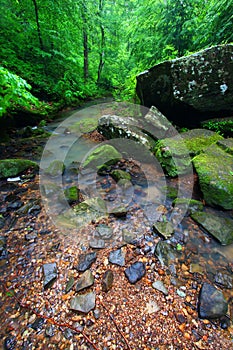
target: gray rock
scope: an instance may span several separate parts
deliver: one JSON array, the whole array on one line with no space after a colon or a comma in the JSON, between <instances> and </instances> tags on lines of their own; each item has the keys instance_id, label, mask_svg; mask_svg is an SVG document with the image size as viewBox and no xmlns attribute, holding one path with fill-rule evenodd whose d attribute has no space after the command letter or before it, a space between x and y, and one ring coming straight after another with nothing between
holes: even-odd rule
<instances>
[{"instance_id":1,"label":"gray rock","mask_svg":"<svg viewBox=\"0 0 233 350\"><path fill-rule=\"evenodd\" d=\"M29 233L25 235L25 239L28 241L35 240L37 237L37 232L33 232Z\"/></svg>"},{"instance_id":2,"label":"gray rock","mask_svg":"<svg viewBox=\"0 0 233 350\"><path fill-rule=\"evenodd\" d=\"M221 286L225 288L232 289L233 287L233 276L226 273L223 273L219 272L214 276L214 280L216 284Z\"/></svg>"},{"instance_id":3,"label":"gray rock","mask_svg":"<svg viewBox=\"0 0 233 350\"><path fill-rule=\"evenodd\" d=\"M91 271L90 270L86 270L77 282L76 286L76 290L77 292L89 287L93 285L94 281L94 277Z\"/></svg>"},{"instance_id":4,"label":"gray rock","mask_svg":"<svg viewBox=\"0 0 233 350\"><path fill-rule=\"evenodd\" d=\"M173 234L174 232L174 228L171 222L157 222L153 225L153 230L154 228L155 232L162 236L166 239L170 238Z\"/></svg>"},{"instance_id":5,"label":"gray rock","mask_svg":"<svg viewBox=\"0 0 233 350\"><path fill-rule=\"evenodd\" d=\"M112 228L104 224L101 224L96 227L96 230L98 234L101 238L101 239L106 240L110 239L112 236L113 232Z\"/></svg>"},{"instance_id":6,"label":"gray rock","mask_svg":"<svg viewBox=\"0 0 233 350\"><path fill-rule=\"evenodd\" d=\"M168 291L166 287L164 285L162 281L155 281L154 283L153 281L152 287L157 290L161 292L165 295L168 295Z\"/></svg>"},{"instance_id":7,"label":"gray rock","mask_svg":"<svg viewBox=\"0 0 233 350\"><path fill-rule=\"evenodd\" d=\"M107 165L114 164L122 158L121 154L112 146L108 144L103 144L94 149L88 156L82 165L84 169L86 167L95 169L95 168L99 169L106 164Z\"/></svg>"},{"instance_id":8,"label":"gray rock","mask_svg":"<svg viewBox=\"0 0 233 350\"><path fill-rule=\"evenodd\" d=\"M155 255L157 256L163 266L164 265L169 266L173 262L176 260L178 253L173 246L172 246L168 243L164 241L159 241L156 246L155 251Z\"/></svg>"},{"instance_id":9,"label":"gray rock","mask_svg":"<svg viewBox=\"0 0 233 350\"><path fill-rule=\"evenodd\" d=\"M55 333L54 332L54 325L48 325L45 329L45 335L48 337L53 337Z\"/></svg>"},{"instance_id":10,"label":"gray rock","mask_svg":"<svg viewBox=\"0 0 233 350\"><path fill-rule=\"evenodd\" d=\"M43 283L44 289L46 289L52 286L52 285L55 281L57 277L57 267L56 263L47 263L43 265L44 280Z\"/></svg>"},{"instance_id":11,"label":"gray rock","mask_svg":"<svg viewBox=\"0 0 233 350\"><path fill-rule=\"evenodd\" d=\"M199 305L198 309L200 318L209 319L213 319L218 318L225 315L226 314L228 309L228 305L226 300L224 297L223 293L212 285L208 283L203 283L203 284L200 291L199 298Z\"/></svg>"},{"instance_id":12,"label":"gray rock","mask_svg":"<svg viewBox=\"0 0 233 350\"><path fill-rule=\"evenodd\" d=\"M62 176L65 170L65 167L63 162L59 160L53 160L45 170L44 169L45 174L51 176L51 177Z\"/></svg>"},{"instance_id":13,"label":"gray rock","mask_svg":"<svg viewBox=\"0 0 233 350\"><path fill-rule=\"evenodd\" d=\"M99 249L103 249L105 246L105 241L102 239L97 239L95 238L91 240L89 244L90 248Z\"/></svg>"},{"instance_id":14,"label":"gray rock","mask_svg":"<svg viewBox=\"0 0 233 350\"><path fill-rule=\"evenodd\" d=\"M109 259L108 257L110 263L115 264L120 266L124 266L125 264L125 253L122 248L115 250L110 252L109 257Z\"/></svg>"},{"instance_id":15,"label":"gray rock","mask_svg":"<svg viewBox=\"0 0 233 350\"><path fill-rule=\"evenodd\" d=\"M123 232L123 240L127 243L131 244L135 244L137 240L137 236L134 232L126 230L127 229L123 229L122 234Z\"/></svg>"},{"instance_id":16,"label":"gray rock","mask_svg":"<svg viewBox=\"0 0 233 350\"><path fill-rule=\"evenodd\" d=\"M125 270L125 274L127 278L131 284L134 284L142 278L146 273L146 268L144 263L140 262L135 262L129 267Z\"/></svg>"},{"instance_id":17,"label":"gray rock","mask_svg":"<svg viewBox=\"0 0 233 350\"><path fill-rule=\"evenodd\" d=\"M114 275L112 271L111 270L107 270L104 274L103 276L102 283L102 289L104 292L108 292L112 287L114 278Z\"/></svg>"},{"instance_id":18,"label":"gray rock","mask_svg":"<svg viewBox=\"0 0 233 350\"><path fill-rule=\"evenodd\" d=\"M191 127L198 125L200 121L212 117L222 117L232 115L233 109L232 99L233 83L233 78L231 73L233 69L232 54L233 44L216 46L206 49L188 56L160 63L137 76L137 93L141 101L141 104L148 107L155 106L170 120L179 125Z\"/></svg>"},{"instance_id":19,"label":"gray rock","mask_svg":"<svg viewBox=\"0 0 233 350\"><path fill-rule=\"evenodd\" d=\"M65 290L67 294L73 287L75 282L75 281L73 276L70 276L70 277L66 285L66 289Z\"/></svg>"},{"instance_id":20,"label":"gray rock","mask_svg":"<svg viewBox=\"0 0 233 350\"><path fill-rule=\"evenodd\" d=\"M213 236L223 245L227 245L232 243L233 241L233 219L225 217L219 216L215 213L200 212L196 212L191 215L191 216L194 220L206 230Z\"/></svg>"},{"instance_id":21,"label":"gray rock","mask_svg":"<svg viewBox=\"0 0 233 350\"><path fill-rule=\"evenodd\" d=\"M79 262L76 268L79 272L83 272L91 267L91 266L95 261L97 256L95 251L90 253L85 254L81 254L79 258Z\"/></svg>"},{"instance_id":22,"label":"gray rock","mask_svg":"<svg viewBox=\"0 0 233 350\"><path fill-rule=\"evenodd\" d=\"M85 294L76 296L71 300L70 307L72 310L84 313L88 313L90 311L95 308L95 303L96 297L94 292L92 292Z\"/></svg>"}]
</instances>

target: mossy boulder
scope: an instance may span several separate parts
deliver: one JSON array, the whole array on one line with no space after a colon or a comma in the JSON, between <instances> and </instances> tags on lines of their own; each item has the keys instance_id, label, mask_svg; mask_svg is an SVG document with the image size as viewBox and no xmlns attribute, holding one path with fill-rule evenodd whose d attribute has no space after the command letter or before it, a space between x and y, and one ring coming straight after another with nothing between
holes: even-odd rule
<instances>
[{"instance_id":1,"label":"mossy boulder","mask_svg":"<svg viewBox=\"0 0 233 350\"><path fill-rule=\"evenodd\" d=\"M55 160L51 162L48 167L44 170L45 174L50 176L53 177L59 176L63 174L65 169L65 166L63 162L59 160Z\"/></svg>"},{"instance_id":2,"label":"mossy boulder","mask_svg":"<svg viewBox=\"0 0 233 350\"><path fill-rule=\"evenodd\" d=\"M191 217L200 225L214 237L223 245L228 245L232 243L233 243L233 219L226 217L219 216L215 213L197 212L196 212L191 215Z\"/></svg>"},{"instance_id":3,"label":"mossy boulder","mask_svg":"<svg viewBox=\"0 0 233 350\"><path fill-rule=\"evenodd\" d=\"M114 170L110 173L110 174L115 181L118 182L121 180L126 180L130 181L131 179L131 175L127 172L122 170L116 169Z\"/></svg>"},{"instance_id":4,"label":"mossy boulder","mask_svg":"<svg viewBox=\"0 0 233 350\"><path fill-rule=\"evenodd\" d=\"M112 146L108 144L104 144L96 148L88 155L83 164L83 168L87 167L100 169L101 168L105 165L109 165L117 163L122 157L122 155Z\"/></svg>"},{"instance_id":5,"label":"mossy boulder","mask_svg":"<svg viewBox=\"0 0 233 350\"><path fill-rule=\"evenodd\" d=\"M200 187L203 194L205 200L207 204L214 206L219 206L225 209L233 209L233 156L225 151L217 145L213 144L208 148L204 152L193 158L193 163L198 175Z\"/></svg>"},{"instance_id":6,"label":"mossy boulder","mask_svg":"<svg viewBox=\"0 0 233 350\"><path fill-rule=\"evenodd\" d=\"M39 168L38 164L35 162L29 160L21 159L6 159L4 160L0 160L0 178L14 177L20 174L27 169L32 167L36 169Z\"/></svg>"},{"instance_id":7,"label":"mossy boulder","mask_svg":"<svg viewBox=\"0 0 233 350\"><path fill-rule=\"evenodd\" d=\"M202 211L203 209L203 203L197 200L191 199L192 200L185 198L177 198L173 201L172 205L177 208L179 208L183 211L186 210L188 214L193 213L197 211Z\"/></svg>"},{"instance_id":8,"label":"mossy boulder","mask_svg":"<svg viewBox=\"0 0 233 350\"><path fill-rule=\"evenodd\" d=\"M218 146L220 147L226 152L232 155L233 155L233 138L229 138L227 139L219 140L217 143Z\"/></svg>"},{"instance_id":9,"label":"mossy boulder","mask_svg":"<svg viewBox=\"0 0 233 350\"><path fill-rule=\"evenodd\" d=\"M84 133L88 133L92 132L97 129L98 123L98 119L90 118L85 118L75 123L69 127L69 129L71 132L80 134Z\"/></svg>"},{"instance_id":10,"label":"mossy boulder","mask_svg":"<svg viewBox=\"0 0 233 350\"><path fill-rule=\"evenodd\" d=\"M75 186L71 186L73 187L66 188L64 192L66 200L70 203L77 201L79 196L79 191L77 187Z\"/></svg>"},{"instance_id":11,"label":"mossy boulder","mask_svg":"<svg viewBox=\"0 0 233 350\"><path fill-rule=\"evenodd\" d=\"M216 142L224 138L218 134L208 130L200 129L194 129L172 137L158 141L154 150L155 155L166 172L169 176L174 177L190 172L192 169L191 167L192 157L204 151L207 147Z\"/></svg>"}]
</instances>

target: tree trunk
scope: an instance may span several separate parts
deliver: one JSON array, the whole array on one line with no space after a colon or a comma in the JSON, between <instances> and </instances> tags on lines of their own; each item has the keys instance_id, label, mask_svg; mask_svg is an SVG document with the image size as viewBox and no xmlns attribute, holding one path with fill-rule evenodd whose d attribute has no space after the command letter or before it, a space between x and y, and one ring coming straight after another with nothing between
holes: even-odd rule
<instances>
[{"instance_id":1,"label":"tree trunk","mask_svg":"<svg viewBox=\"0 0 233 350\"><path fill-rule=\"evenodd\" d=\"M104 63L104 54L105 38L105 34L103 25L100 26L101 30L101 42L100 55L99 53L100 58L98 68L98 74L97 83L100 83L101 75L105 61Z\"/></svg>"},{"instance_id":2,"label":"tree trunk","mask_svg":"<svg viewBox=\"0 0 233 350\"><path fill-rule=\"evenodd\" d=\"M36 21L37 27L37 31L40 47L41 50L44 50L44 46L43 44L41 32L39 20L38 8L36 0L32 0L34 6Z\"/></svg>"},{"instance_id":3,"label":"tree trunk","mask_svg":"<svg viewBox=\"0 0 233 350\"><path fill-rule=\"evenodd\" d=\"M84 27L83 34L83 40L84 56L84 81L86 82L88 78L89 72L89 68L88 51L88 35L85 28Z\"/></svg>"}]
</instances>

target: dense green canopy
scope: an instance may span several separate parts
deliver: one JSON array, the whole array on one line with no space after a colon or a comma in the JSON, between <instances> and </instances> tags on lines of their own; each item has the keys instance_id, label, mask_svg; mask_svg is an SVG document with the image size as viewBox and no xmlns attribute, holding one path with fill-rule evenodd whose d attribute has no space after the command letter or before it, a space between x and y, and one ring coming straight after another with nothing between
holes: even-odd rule
<instances>
[{"instance_id":1,"label":"dense green canopy","mask_svg":"<svg viewBox=\"0 0 233 350\"><path fill-rule=\"evenodd\" d=\"M101 90L117 92L121 98L132 98L135 84L135 75L146 68L163 60L178 57L215 44L226 43L233 41L233 0L149 0L82 0L78 1L68 0L1 0L1 65L1 91L4 97L1 115L9 108L9 103L13 100L13 105L17 104L18 91L14 90L14 83L18 80L21 89L30 103L35 104L28 91L31 85L31 93L41 99L47 101L58 101L63 104L70 104L78 100L91 96L96 96ZM9 76L12 72L21 77Z\"/></svg>"}]
</instances>

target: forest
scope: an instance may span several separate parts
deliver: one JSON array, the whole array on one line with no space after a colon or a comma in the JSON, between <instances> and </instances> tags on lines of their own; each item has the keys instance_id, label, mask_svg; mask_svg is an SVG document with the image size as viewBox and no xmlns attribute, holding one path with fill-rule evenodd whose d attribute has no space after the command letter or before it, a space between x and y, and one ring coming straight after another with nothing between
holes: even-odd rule
<instances>
[{"instance_id":1,"label":"forest","mask_svg":"<svg viewBox=\"0 0 233 350\"><path fill-rule=\"evenodd\" d=\"M23 109L47 113L53 108L62 108L66 106L77 105L80 101L108 94L112 94L116 99L121 100L135 101L135 78L138 73L162 61L182 56L213 45L233 42L232 21L233 0L117 0L62 1L58 0L1 0L1 82L0 86L2 98L0 116L7 115L15 110Z\"/></svg>"}]
</instances>

